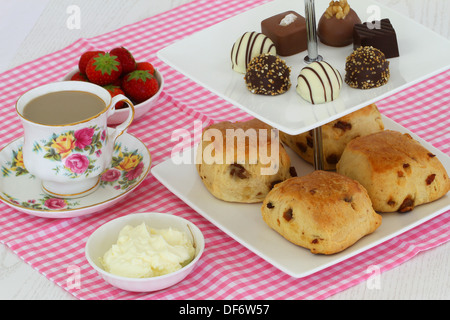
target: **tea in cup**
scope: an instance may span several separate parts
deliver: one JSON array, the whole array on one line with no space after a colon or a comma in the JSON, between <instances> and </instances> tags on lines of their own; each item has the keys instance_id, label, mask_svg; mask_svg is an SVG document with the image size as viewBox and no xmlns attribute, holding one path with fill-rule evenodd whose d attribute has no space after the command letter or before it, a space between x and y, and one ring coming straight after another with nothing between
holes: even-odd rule
<instances>
[{"instance_id":1,"label":"tea in cup","mask_svg":"<svg viewBox=\"0 0 450 320\"><path fill-rule=\"evenodd\" d=\"M100 177L104 170L110 166L115 142L118 136L125 132L133 120L134 114L134 107L131 101L123 95L111 96L107 90L97 85L88 82L76 81L63 81L48 84L34 88L22 95L16 103L16 111L20 118L24 129L24 144L22 149L25 168L33 175L41 180L43 191L52 196L62 198L75 198L87 195L96 190L100 183ZM125 101L129 106L129 114L126 120L113 129L107 127L107 118L115 113L115 104L120 101Z\"/></svg>"}]
</instances>

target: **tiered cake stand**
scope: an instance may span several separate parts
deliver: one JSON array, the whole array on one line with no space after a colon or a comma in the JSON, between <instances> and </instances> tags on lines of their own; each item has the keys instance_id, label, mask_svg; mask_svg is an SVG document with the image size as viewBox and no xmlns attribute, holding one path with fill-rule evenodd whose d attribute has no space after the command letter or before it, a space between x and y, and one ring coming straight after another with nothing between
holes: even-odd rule
<instances>
[{"instance_id":1,"label":"tiered cake stand","mask_svg":"<svg viewBox=\"0 0 450 320\"><path fill-rule=\"evenodd\" d=\"M310 63L323 60L323 57L319 55L317 38L316 29L315 6L315 0L305 0L305 12L306 26L308 41L308 55L304 59L305 63ZM314 161L314 168L317 170L322 170L324 165L323 162L323 154L322 133L321 126L313 128Z\"/></svg>"},{"instance_id":2,"label":"tiered cake stand","mask_svg":"<svg viewBox=\"0 0 450 320\"><path fill-rule=\"evenodd\" d=\"M445 70L450 67L450 42L419 24L371 0L360 0L350 3L363 22L370 18L367 12L369 6L379 8L380 18L389 18L396 30L400 52L400 58L390 59L391 76L387 85L369 90L354 89L344 85L337 100L320 105L313 105L303 100L293 88L281 95L272 97L252 94L247 89L242 75L231 70L230 50L237 38L247 31L259 31L262 20L284 11L293 10L305 16L307 21L308 41L308 55L301 53L284 59L291 68L291 82L294 87L301 69L309 63L322 57L344 75L345 59L353 50L352 46L341 48L329 47L317 42L315 12L323 13L328 5L328 1L317 2L318 7L316 12L314 0L304 0L304 9L300 0L274 0L187 37L161 50L158 55L161 60L213 93L249 114L288 134L294 135L311 130L314 132L315 162L313 167L291 152L291 162L301 176L323 167L322 140L320 126L382 99ZM171 191L200 214L237 241L279 269L294 277L304 277L371 248L436 216L450 208L450 195L446 196L432 203L416 207L413 213L405 215L395 214L383 216L383 224L373 233L363 238L342 252L329 256L312 255L309 251L290 243L268 227L261 218L260 204L247 204L229 203L216 199L207 191L199 177L194 163L176 164L171 158L152 168L152 174ZM383 116L385 128L409 134L439 158L448 172L450 172L450 158L422 139L393 121ZM184 150L195 154L195 150ZM431 51L434 58L429 59Z\"/></svg>"}]
</instances>

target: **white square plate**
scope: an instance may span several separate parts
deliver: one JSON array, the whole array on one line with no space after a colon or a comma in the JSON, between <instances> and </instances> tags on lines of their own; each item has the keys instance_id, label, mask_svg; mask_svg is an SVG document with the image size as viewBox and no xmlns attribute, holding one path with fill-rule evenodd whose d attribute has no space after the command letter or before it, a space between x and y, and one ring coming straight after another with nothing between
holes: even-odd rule
<instances>
[{"instance_id":1,"label":"white square plate","mask_svg":"<svg viewBox=\"0 0 450 320\"><path fill-rule=\"evenodd\" d=\"M373 6L369 12L369 6L375 5L379 8L380 18L389 18L397 34L400 57L389 59L391 76L389 82L384 86L368 90L354 89L345 84L338 99L332 102L320 105L313 105L305 101L296 93L297 77L301 69L306 65L303 61L307 51L288 57L282 57L291 68L291 88L287 93L277 96L263 96L250 93L246 87L243 75L232 70L230 56L232 45L244 32L251 31L261 32L260 22L266 18L288 10L293 10L304 16L304 2L299 0L275 0L233 17L185 38L159 51L157 56L166 63L212 92L257 118L289 134L301 133L336 119L431 76L450 68L450 41L412 20L374 1L354 0L349 3L363 21L373 20ZM338 69L344 78L345 59L353 50L353 46L338 48L323 45L319 40L319 53L325 60ZM316 1L316 21L318 21L328 5L328 1Z\"/></svg>"},{"instance_id":2,"label":"white square plate","mask_svg":"<svg viewBox=\"0 0 450 320\"><path fill-rule=\"evenodd\" d=\"M373 233L362 238L352 246L341 252L333 255L314 255L308 250L291 243L266 225L261 216L261 204L242 204L225 202L217 199L210 194L204 186L198 174L194 164L176 164L169 159L152 168L152 174L165 186L187 204L230 236L243 245L285 273L298 278L306 276L342 261L371 248L412 228L450 209L450 195L448 194L440 199L428 204L417 206L413 211L406 213L384 213L381 226ZM450 158L433 146L393 121L383 116L385 128L405 133L407 132L431 152L437 156L449 173L450 171ZM291 158L292 165L296 168L298 175L302 176L313 171L313 166L303 160L288 148L286 148Z\"/></svg>"}]
</instances>

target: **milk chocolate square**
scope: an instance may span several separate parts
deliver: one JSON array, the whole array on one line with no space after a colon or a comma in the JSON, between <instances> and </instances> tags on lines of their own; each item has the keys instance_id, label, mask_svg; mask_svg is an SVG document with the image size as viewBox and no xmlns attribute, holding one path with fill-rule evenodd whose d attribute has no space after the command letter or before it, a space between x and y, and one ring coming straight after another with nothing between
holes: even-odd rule
<instances>
[{"instance_id":1,"label":"milk chocolate square","mask_svg":"<svg viewBox=\"0 0 450 320\"><path fill-rule=\"evenodd\" d=\"M293 11L287 11L265 19L261 23L261 31L273 41L276 47L278 56L288 56L296 54L307 49L307 40L306 21L304 17ZM280 25L280 22L289 14L294 14L297 18L287 25Z\"/></svg>"},{"instance_id":2,"label":"milk chocolate square","mask_svg":"<svg viewBox=\"0 0 450 320\"><path fill-rule=\"evenodd\" d=\"M353 31L353 46L355 50L359 47L363 46L372 46L378 49L384 53L386 58L399 57L399 53L396 33L389 19L383 19L380 21L367 22L360 24L355 24Z\"/></svg>"}]
</instances>

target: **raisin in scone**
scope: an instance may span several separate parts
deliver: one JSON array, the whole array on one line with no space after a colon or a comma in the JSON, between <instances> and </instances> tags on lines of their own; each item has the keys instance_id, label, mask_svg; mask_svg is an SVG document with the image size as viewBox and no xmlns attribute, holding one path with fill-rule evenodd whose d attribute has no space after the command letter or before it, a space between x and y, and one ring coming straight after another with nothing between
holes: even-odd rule
<instances>
[{"instance_id":1,"label":"raisin in scone","mask_svg":"<svg viewBox=\"0 0 450 320\"><path fill-rule=\"evenodd\" d=\"M316 254L333 254L341 251L352 245L364 236L373 232L381 225L382 217L374 211L369 197L365 189L358 182L334 172L317 170L305 176L292 178L276 185L269 193L265 199L261 208L263 219L268 225L292 243L306 248Z\"/></svg>"},{"instance_id":2,"label":"raisin in scone","mask_svg":"<svg viewBox=\"0 0 450 320\"><path fill-rule=\"evenodd\" d=\"M396 131L388 130L355 139L348 143L337 166L337 172L358 181L367 189L374 208L377 212L405 212L410 211L416 206L436 200L445 195L450 189L450 182L447 172L438 158L410 136Z\"/></svg>"},{"instance_id":3,"label":"raisin in scone","mask_svg":"<svg viewBox=\"0 0 450 320\"><path fill-rule=\"evenodd\" d=\"M291 168L290 158L280 141L277 130L272 131L270 126L256 119L248 121L232 123L227 121L211 125L203 130L202 142L197 151L196 167L201 179L209 192L217 198L229 202L252 203L262 202L264 198L274 185L295 175L295 169Z\"/></svg>"},{"instance_id":4,"label":"raisin in scone","mask_svg":"<svg viewBox=\"0 0 450 320\"><path fill-rule=\"evenodd\" d=\"M347 143L357 137L366 135L384 130L384 125L382 121L381 116L375 104L372 104L322 126L322 130L324 170L335 170L336 166ZM312 165L314 161L314 151L312 130L298 135L289 135L280 131L280 136L281 140L301 157Z\"/></svg>"}]
</instances>

